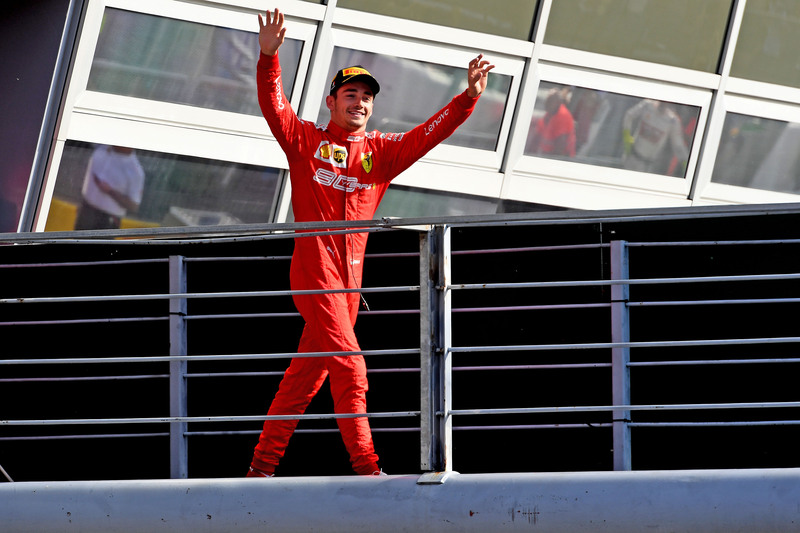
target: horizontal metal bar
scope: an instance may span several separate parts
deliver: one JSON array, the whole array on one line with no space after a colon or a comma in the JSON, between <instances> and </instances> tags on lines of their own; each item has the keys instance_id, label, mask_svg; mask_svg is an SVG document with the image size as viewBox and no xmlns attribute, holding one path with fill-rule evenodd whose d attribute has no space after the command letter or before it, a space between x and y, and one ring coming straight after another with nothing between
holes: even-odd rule
<instances>
[{"instance_id":1,"label":"horizontal metal bar","mask_svg":"<svg viewBox=\"0 0 800 533\"><path fill-rule=\"evenodd\" d=\"M453 308L452 313L486 312L522 311L537 310L550 310L575 309L610 308L612 303L584 303L580 304L547 304L537 305L515 306L478 307L462 308Z\"/></svg>"},{"instance_id":2,"label":"horizontal metal bar","mask_svg":"<svg viewBox=\"0 0 800 533\"><path fill-rule=\"evenodd\" d=\"M613 285L639 285L662 284L697 283L718 282L763 281L800 279L800 273L785 273L783 274L764 274L742 275L666 278L639 278L612 280L587 280L553 281L509 283L486 283L464 284L452 284L442 288L453 290L498 289L568 287L585 287Z\"/></svg>"},{"instance_id":3,"label":"horizontal metal bar","mask_svg":"<svg viewBox=\"0 0 800 533\"><path fill-rule=\"evenodd\" d=\"M205 416L153 417L112 418L54 419L0 420L0 427L10 426L83 425L107 425L136 424L185 423L253 422L262 422L266 420L322 420L348 418L382 418L419 417L420 411L397 411L395 412L363 413L337 413L286 415L257 415L235 416Z\"/></svg>"},{"instance_id":4,"label":"horizontal metal bar","mask_svg":"<svg viewBox=\"0 0 800 533\"><path fill-rule=\"evenodd\" d=\"M61 232L0 234L0 244L111 244L116 246L123 245L157 245L233 243L301 238L328 235L338 235L358 233L371 233L397 230L388 226L366 227L354 229L334 229L353 227L355 222L359 225L370 226L375 221L348 221L344 222L282 224L270 233L264 233L259 229L259 225L230 225L217 230L202 226L195 227L191 226L181 228L177 231L173 228L127 229L123 231L113 230L89 230ZM187 237L191 234L198 234L198 237Z\"/></svg>"},{"instance_id":5,"label":"horizontal metal bar","mask_svg":"<svg viewBox=\"0 0 800 533\"><path fill-rule=\"evenodd\" d=\"M710 241L706 240L702 241L680 241L658 242L627 242L625 246L632 247L672 247L676 246L680 247L695 246L714 246L745 245L765 245L788 244L800 244L800 239L756 239L752 240L730 240Z\"/></svg>"},{"instance_id":6,"label":"horizontal metal bar","mask_svg":"<svg viewBox=\"0 0 800 533\"><path fill-rule=\"evenodd\" d=\"M452 253L453 256L462 255L478 255L485 254L510 253L553 251L578 250L587 249L599 249L611 247L609 243L592 243L590 244L562 245L502 248L483 249L455 250Z\"/></svg>"},{"instance_id":7,"label":"horizontal metal bar","mask_svg":"<svg viewBox=\"0 0 800 533\"><path fill-rule=\"evenodd\" d=\"M215 262L240 262L261 261L284 260L291 260L292 256L290 255L281 255L279 256L227 256L205 257L185 257L183 262L190 263Z\"/></svg>"},{"instance_id":8,"label":"horizontal metal bar","mask_svg":"<svg viewBox=\"0 0 800 533\"><path fill-rule=\"evenodd\" d=\"M296 311L292 312L259 313L246 313L214 314L206 314L188 315L183 318L188 321L215 319L231 319L254 318L276 318L299 317L300 313Z\"/></svg>"},{"instance_id":9,"label":"horizontal metal bar","mask_svg":"<svg viewBox=\"0 0 800 533\"><path fill-rule=\"evenodd\" d=\"M97 261L85 261L63 262L35 263L5 264L0 264L0 269L44 268L57 267L77 267L96 266L125 265L155 263L168 263L168 258L152 258L150 259L109 260Z\"/></svg>"},{"instance_id":10,"label":"horizontal metal bar","mask_svg":"<svg viewBox=\"0 0 800 533\"><path fill-rule=\"evenodd\" d=\"M189 437L196 436L212 436L235 435L259 435L262 431L260 430L238 430L226 431L222 430L212 431L190 431L184 432L184 435ZM420 432L420 427L401 427L387 428L375 427L374 424L371 428L371 433L403 433ZM297 429L293 430L295 434L325 434L340 433L339 427L329 428Z\"/></svg>"},{"instance_id":11,"label":"horizontal metal bar","mask_svg":"<svg viewBox=\"0 0 800 533\"><path fill-rule=\"evenodd\" d=\"M168 378L170 374L151 374L149 375L135 375L113 376L96 376L50 377L20 378L0 378L0 383L17 383L40 382L72 382L95 381L113 381L128 380L157 379Z\"/></svg>"},{"instance_id":12,"label":"horizontal metal bar","mask_svg":"<svg viewBox=\"0 0 800 533\"><path fill-rule=\"evenodd\" d=\"M628 425L633 428L647 428L670 427L745 427L752 426L756 427L767 426L800 425L800 420L787 420L783 421L738 421L716 422L632 422Z\"/></svg>"},{"instance_id":13,"label":"horizontal metal bar","mask_svg":"<svg viewBox=\"0 0 800 533\"><path fill-rule=\"evenodd\" d=\"M627 307L650 307L673 306L686 306L719 305L761 304L796 303L800 303L800 298L762 298L760 299L730 299L708 300L652 301L642 302L636 302L632 301L627 303Z\"/></svg>"},{"instance_id":14,"label":"horizontal metal bar","mask_svg":"<svg viewBox=\"0 0 800 533\"><path fill-rule=\"evenodd\" d=\"M631 362L627 363L629 367L645 367L668 366L682 366L705 365L727 365L750 364L767 364L790 363L800 363L800 358L750 358L748 359L691 360L687 361L651 361Z\"/></svg>"},{"instance_id":15,"label":"horizontal metal bar","mask_svg":"<svg viewBox=\"0 0 800 533\"><path fill-rule=\"evenodd\" d=\"M300 313L296 311L292 312L268 313L251 313L229 314L213 314L189 315L185 317L188 320L219 319L261 318L276 318L299 317ZM382 315L419 314L419 309L372 310L368 311L359 309L358 316Z\"/></svg>"},{"instance_id":16,"label":"horizontal metal bar","mask_svg":"<svg viewBox=\"0 0 800 533\"><path fill-rule=\"evenodd\" d=\"M740 409L762 409L785 408L800 408L800 402L751 402L749 403L721 403L699 404L676 404L624 405L611 406L605 405L599 406L574 406L519 408L477 409L454 409L447 412L449 416L466 415L493 415L526 414L569 413L622 411L680 411L703 410ZM445 416L444 412L438 411L436 415Z\"/></svg>"},{"instance_id":17,"label":"horizontal metal bar","mask_svg":"<svg viewBox=\"0 0 800 533\"><path fill-rule=\"evenodd\" d=\"M289 358L342 356L361 355L367 356L390 355L416 355L420 353L420 348L405 349L365 350L357 352L309 352L299 353L289 352L283 353L203 355L157 356L145 356L90 358L31 359L0 359L0 366L7 365L38 365L61 364L128 363L145 363L183 361L243 360L264 360Z\"/></svg>"},{"instance_id":18,"label":"horizontal metal bar","mask_svg":"<svg viewBox=\"0 0 800 533\"><path fill-rule=\"evenodd\" d=\"M619 210L573 210L481 215L467 215L436 217L399 218L385 217L380 219L353 221L240 224L233 225L137 228L110 230L60 231L56 232L0 233L0 243L18 244L106 242L118 245L141 243L148 244L170 244L201 241L220 242L219 238L230 240L271 236L275 234L299 231L336 229L357 226L384 230L395 229L400 230L415 226L444 225L455 227L477 226L488 227L504 227L577 224L591 224L626 221L701 220L719 218L790 214L796 214L800 204L794 203L754 204L657 208L639 208Z\"/></svg>"},{"instance_id":19,"label":"horizontal metal bar","mask_svg":"<svg viewBox=\"0 0 800 533\"><path fill-rule=\"evenodd\" d=\"M527 365L507 365L485 366L453 366L453 372L460 371L480 371L497 370L501 371L506 370L533 370L556 369L598 368L609 368L613 365L610 363L576 363L574 364L567 363L563 364L549 364Z\"/></svg>"},{"instance_id":20,"label":"horizontal metal bar","mask_svg":"<svg viewBox=\"0 0 800 533\"><path fill-rule=\"evenodd\" d=\"M508 425L495 425L479 426L475 425L469 426L453 426L453 431L475 431L498 430L514 430L545 429L588 429L608 428L612 427L612 423L577 423L575 424L530 424Z\"/></svg>"},{"instance_id":21,"label":"horizontal metal bar","mask_svg":"<svg viewBox=\"0 0 800 533\"><path fill-rule=\"evenodd\" d=\"M186 378L206 378L229 377L262 377L283 375L285 371L255 371L253 372L219 372L193 373L184 374ZM419 373L420 369L418 367L414 368L396 368L374 369L367 369L367 374L384 373Z\"/></svg>"},{"instance_id":22,"label":"horizontal metal bar","mask_svg":"<svg viewBox=\"0 0 800 533\"><path fill-rule=\"evenodd\" d=\"M285 296L323 294L358 293L410 292L419 291L419 285L414 286L375 287L367 288L337 289L292 290L272 291L245 291L198 293L173 293L139 294L100 296L43 297L20 298L8 298L0 299L0 304L39 303L64 303L152 300L201 299L224 298Z\"/></svg>"},{"instance_id":23,"label":"horizontal metal bar","mask_svg":"<svg viewBox=\"0 0 800 533\"><path fill-rule=\"evenodd\" d=\"M122 438L162 437L169 437L169 432L156 432L152 433L123 433L113 434L61 435L18 436L12 437L0 437L0 441L6 442L19 441L38 441L61 440L76 440L99 439Z\"/></svg>"},{"instance_id":24,"label":"horizontal metal bar","mask_svg":"<svg viewBox=\"0 0 800 533\"><path fill-rule=\"evenodd\" d=\"M17 326L40 325L66 325L104 323L128 323L141 322L164 321L168 320L169 316L154 316L152 317L138 317L116 318L103 318L81 319L49 320L16 321L10 322L0 322L0 326Z\"/></svg>"},{"instance_id":25,"label":"horizontal metal bar","mask_svg":"<svg viewBox=\"0 0 800 533\"><path fill-rule=\"evenodd\" d=\"M475 346L461 347L450 347L449 352L454 353L472 353L518 351L569 350L625 348L687 347L708 346L722 346L760 344L793 343L800 342L800 337L778 337L772 338L722 339L698 340L647 341L568 344L526 345Z\"/></svg>"}]
</instances>

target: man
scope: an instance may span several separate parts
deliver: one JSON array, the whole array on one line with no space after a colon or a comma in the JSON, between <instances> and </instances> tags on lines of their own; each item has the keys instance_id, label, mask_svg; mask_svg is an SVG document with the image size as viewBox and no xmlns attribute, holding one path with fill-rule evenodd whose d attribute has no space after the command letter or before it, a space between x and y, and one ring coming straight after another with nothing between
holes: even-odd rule
<instances>
[{"instance_id":1,"label":"man","mask_svg":"<svg viewBox=\"0 0 800 533\"><path fill-rule=\"evenodd\" d=\"M576 140L575 125L573 116L564 104L565 100L560 89L552 89L545 100L545 115L536 122L534 138L535 142L533 151L539 154L559 156L575 157Z\"/></svg>"},{"instance_id":2,"label":"man","mask_svg":"<svg viewBox=\"0 0 800 533\"><path fill-rule=\"evenodd\" d=\"M93 153L87 168L82 188L83 201L79 208L74 227L75 230L104 229L116 229L120 227L122 217L127 214L137 212L142 199L145 179L145 173L133 149L128 147L100 145Z\"/></svg>"},{"instance_id":3,"label":"man","mask_svg":"<svg viewBox=\"0 0 800 533\"><path fill-rule=\"evenodd\" d=\"M341 69L332 80L326 103L332 117L326 127L298 119L283 92L278 51L285 38L284 15L276 8L272 14L259 15L259 41L261 53L257 69L259 103L270 128L288 158L292 187L293 212L297 222L371 219L391 180L452 133L469 117L479 96L486 88L488 73L493 67L480 56L470 62L468 72L468 88L425 123L408 132L385 134L365 129L381 86L366 69L358 66ZM329 375L336 414L366 414L367 369L362 355L294 358L285 374L267 415L300 415ZM292 290L322 289L327 290L360 288L367 232L344 235L301 236L296 238L290 273ZM294 302L306 322L297 352L360 352L354 330L360 297L358 292L294 296ZM272 476L297 424L297 420L266 420L247 476ZM381 474L367 417L336 419L354 471L361 475Z\"/></svg>"},{"instance_id":4,"label":"man","mask_svg":"<svg viewBox=\"0 0 800 533\"><path fill-rule=\"evenodd\" d=\"M628 110L623 117L623 166L627 169L637 171L663 174L667 172L670 159L676 158L681 167L685 168L689 153L684 139L682 123L679 117L666 102L648 99L644 99ZM672 153L664 154L668 148Z\"/></svg>"}]
</instances>

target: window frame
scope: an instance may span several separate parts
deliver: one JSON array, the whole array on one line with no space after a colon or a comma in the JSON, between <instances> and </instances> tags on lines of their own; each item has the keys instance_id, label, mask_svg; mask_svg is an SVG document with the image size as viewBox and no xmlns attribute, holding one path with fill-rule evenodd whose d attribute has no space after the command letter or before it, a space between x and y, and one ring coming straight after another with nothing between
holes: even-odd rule
<instances>
[{"instance_id":1,"label":"window frame","mask_svg":"<svg viewBox=\"0 0 800 533\"><path fill-rule=\"evenodd\" d=\"M421 39L417 40L407 38L406 25L419 27L421 23L368 14L368 22L363 21L363 13L349 10L335 10L329 38L318 43L314 64L310 73L302 118L314 122L318 120L319 104L326 94L324 89L328 86L328 72L334 48L339 47L456 67L466 71L468 63L480 52L474 48L450 44L432 44ZM501 168L520 91L526 58L484 50L482 51L496 66L492 72L512 76L496 149L492 151L440 144L394 180L396 184L438 191L498 197L502 182ZM342 23L352 23L354 14L358 14L359 27L370 27L370 31L343 26ZM462 36L456 42L466 42L465 30L448 29L444 34L458 33ZM494 43L512 41L505 38L499 38ZM436 174L436 180L431 180L431 174Z\"/></svg>"},{"instance_id":2,"label":"window frame","mask_svg":"<svg viewBox=\"0 0 800 533\"><path fill-rule=\"evenodd\" d=\"M695 205L779 203L796 203L800 195L796 194L711 182L712 177L720 142L719 136L715 137L713 147L709 145L706 149L706 157L711 164L707 164L707 171L703 173L698 184L698 193ZM728 113L732 113L771 120L775 120L800 124L800 105L767 100L745 95L725 94L723 104L724 113L720 120L720 136L722 127Z\"/></svg>"},{"instance_id":3,"label":"window frame","mask_svg":"<svg viewBox=\"0 0 800 533\"><path fill-rule=\"evenodd\" d=\"M530 202L553 203L578 208L594 207L594 192L580 195L568 192L569 188L553 187L555 182L577 186L585 185L609 188L617 194L621 191L646 192L653 197L652 206L660 206L663 198L670 197L672 204L687 205L700 152L705 126L711 105L712 92L703 88L664 84L635 77L588 71L542 61L538 66L538 75L534 83L537 90L541 81L559 84L576 86L641 98L649 98L697 107L700 111L684 178L673 177L577 162L551 159L523 154L523 141L517 144L518 153L509 166L511 170L506 180L538 182L538 186L522 186L518 183L508 183L504 189L503 198ZM530 111L525 120L519 119L514 135L526 140L534 105L530 103ZM633 194L632 206L641 201L638 194ZM546 195L546 202L542 195L543 191ZM630 200L623 200L623 205Z\"/></svg>"},{"instance_id":4,"label":"window frame","mask_svg":"<svg viewBox=\"0 0 800 533\"><path fill-rule=\"evenodd\" d=\"M52 151L34 221L34 231L44 231L49 213L64 147L68 140L105 144L117 144L144 150L283 169L289 168L286 159L262 117L202 108L194 106L91 91L86 89L105 10L110 8L175 19L184 22L196 23L257 33L256 12L233 9L233 1L219 7L189 3L178 0L100 0L89 2L80 33ZM325 6L309 3L297 4L293 3L284 10L291 23L287 25L287 38L301 40L303 44L297 74L290 101L295 108L299 105L307 76L319 20L324 16ZM277 196L282 194L283 186L279 184Z\"/></svg>"}]
</instances>

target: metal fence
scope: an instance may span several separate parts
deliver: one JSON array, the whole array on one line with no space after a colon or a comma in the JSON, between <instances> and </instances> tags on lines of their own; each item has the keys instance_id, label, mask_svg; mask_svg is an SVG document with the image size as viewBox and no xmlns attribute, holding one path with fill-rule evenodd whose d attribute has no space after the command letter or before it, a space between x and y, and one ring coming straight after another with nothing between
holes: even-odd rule
<instances>
[{"instance_id":1,"label":"metal fence","mask_svg":"<svg viewBox=\"0 0 800 533\"><path fill-rule=\"evenodd\" d=\"M679 266L663 264L663 271L676 270L676 275L640 278L630 276L637 266L631 257L633 250L735 249L744 256L760 246L782 247L795 254L800 240L641 242L611 240L607 242L521 246L473 246L454 249L452 235L458 224L436 224L402 228L386 221L362 229L322 228L329 232L377 231L410 231L419 234L419 249L368 255L367 263L382 259L418 258L419 283L365 287L360 290L364 295L419 293L419 307L370 312L390 316L419 314L419 347L363 350L365 357L398 356L411 362L402 368L381 368L382 373L419 372L419 399L409 398L416 408L368 413L370 419L411 419L410 425L394 427L396 431L420 431L419 468L423 471L449 471L458 468L452 452L464 430L603 428L610 432L614 471L633 469L631 431L640 428L775 426L796 426L800 400L789 390L780 401L714 399L714 384L708 384L704 402L631 402L637 390L630 372L640 370L720 368L738 365L793 369L800 359L793 355L800 335L742 336L731 330L726 335L653 338L638 334L631 315L653 309L676 310L757 307L759 314L787 315L800 300L791 294L800 272L742 272L707 275L682 275ZM33 412L31 417L0 420L0 441L153 436L170 437L170 477L189 477L189 438L200 435L258 434L255 429L191 430L190 425L263 422L265 415L189 416L189 380L213 377L238 378L271 375L280 377L280 372L229 371L190 372L187 365L279 360L332 354L283 352L190 354L189 324L212 320L272 319L298 316L294 310L263 312L190 312L190 302L241 301L248 299L263 301L299 294L286 289L191 292L187 265L203 263L271 262L287 270L289 255L196 257L173 254L157 258L86 261L32 262L1 265L5 272L24 270L63 280L52 294L14 295L11 286L0 300L9 315L24 308L21 320L5 320L0 327L25 327L32 341L41 326L75 327L81 325L137 322L168 325L168 350L160 354L126 355L97 354L78 356L61 354L25 355L25 349L9 350L0 362L2 386L60 381L79 388L84 381L169 380L168 416L49 417L46 411ZM472 407L453 393L457 374L487 375L496 372L601 371L590 380L607 402ZM540 342L541 335L524 333L529 342L510 343L500 334L491 343L459 344L452 334L464 317L490 313L496 323L524 321L520 314L533 312L542 315L590 310L593 314L592 329L606 333L594 341L565 333L565 343ZM453 264L480 255L502 264L514 255L525 266L538 255L579 252L597 254L603 267L594 279L581 275L580 279L527 279L524 271L512 281L459 282L453 275ZM69 270L100 266L111 269L158 264L169 290L95 295L69 293ZM133 303L160 304L161 311L131 316L92 316L74 312L76 305ZM48 376L42 368L85 368L124 366L125 373ZM696 349L744 347L761 350L761 355L699 358ZM225 238L231 240L283 241L302 237L283 231ZM586 360L543 361L530 357L538 353L558 354L579 352L598 354ZM179 244L181 240L119 241L104 240L102 231L90 240L119 246ZM492 302L454 304L454 298L479 292L501 294ZM724 298L706 298L692 287L724 286ZM349 415L325 413L282 418L329 420ZM575 290L601 289L588 299L571 300ZM152 370L154 364L168 365L168 372L128 371L136 365ZM535 295L541 290L568 293L542 301ZM564 417L526 425L527 416ZM489 364L472 364L470 356L491 355ZM35 436L20 434L23 428L51 428ZM704 421L695 414L736 413ZM663 359L651 354L666 347L671 356ZM69 427L91 428L89 433L70 434ZM777 284L781 287L760 292L760 284ZM770 345L785 348L777 356L768 351ZM128 428L120 433L101 429L109 426ZM50 243L85 242L55 238ZM591 416L591 421L571 421L573 417ZM192 237L185 242L196 243L206 238ZM735 288L747 286L746 297ZM469 279L481 275L469 269ZM11 368L28 370L13 375ZM671 413L670 419L658 419L664 413ZM763 413L758 417L747 417L750 412ZM163 338L152 343L166 346ZM458 421L479 420L477 425Z\"/></svg>"}]
</instances>

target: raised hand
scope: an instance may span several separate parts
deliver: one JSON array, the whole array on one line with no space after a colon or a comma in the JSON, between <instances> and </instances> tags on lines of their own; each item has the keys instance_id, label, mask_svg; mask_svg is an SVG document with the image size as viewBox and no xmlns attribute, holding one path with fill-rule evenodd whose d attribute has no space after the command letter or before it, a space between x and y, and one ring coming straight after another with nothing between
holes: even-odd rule
<instances>
[{"instance_id":1,"label":"raised hand","mask_svg":"<svg viewBox=\"0 0 800 533\"><path fill-rule=\"evenodd\" d=\"M268 10L265 14L265 18L259 13L258 17L259 21L259 43L261 52L267 55L275 55L284 41L286 30L284 23L284 15L277 7L271 15Z\"/></svg>"},{"instance_id":2,"label":"raised hand","mask_svg":"<svg viewBox=\"0 0 800 533\"><path fill-rule=\"evenodd\" d=\"M489 71L493 69L495 65L491 64L488 60L483 60L483 54L479 54L476 58L470 61L468 68L468 82L467 93L470 97L474 98L478 96L486 89Z\"/></svg>"}]
</instances>

